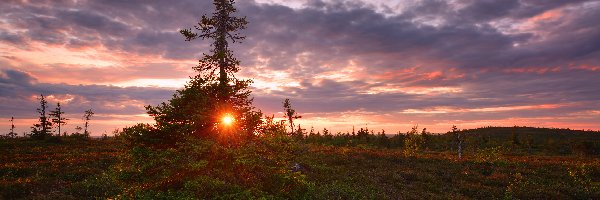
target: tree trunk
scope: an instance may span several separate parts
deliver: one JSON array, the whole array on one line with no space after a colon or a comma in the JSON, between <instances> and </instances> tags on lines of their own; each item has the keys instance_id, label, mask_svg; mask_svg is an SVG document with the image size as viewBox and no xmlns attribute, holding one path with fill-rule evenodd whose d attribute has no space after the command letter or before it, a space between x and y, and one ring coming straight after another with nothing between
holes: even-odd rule
<instances>
[{"instance_id":1,"label":"tree trunk","mask_svg":"<svg viewBox=\"0 0 600 200\"><path fill-rule=\"evenodd\" d=\"M219 99L224 101L228 95L226 94L227 88L227 83L228 81L226 69L228 64L227 61L227 47L228 43L226 38L227 36L227 24L229 17L229 15L226 10L222 9L219 13L218 18L219 18L216 31L218 34L216 45L217 52L216 52L219 57L219 78L220 94Z\"/></svg>"}]
</instances>

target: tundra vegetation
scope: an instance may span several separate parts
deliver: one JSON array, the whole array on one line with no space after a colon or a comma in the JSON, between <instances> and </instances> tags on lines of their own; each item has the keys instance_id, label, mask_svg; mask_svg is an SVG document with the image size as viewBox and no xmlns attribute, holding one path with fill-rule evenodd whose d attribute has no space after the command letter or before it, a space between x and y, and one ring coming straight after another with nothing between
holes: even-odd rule
<instances>
[{"instance_id":1,"label":"tundra vegetation","mask_svg":"<svg viewBox=\"0 0 600 200\"><path fill-rule=\"evenodd\" d=\"M191 80L168 101L155 106L146 106L147 113L156 121L152 124L139 124L115 131L113 136L92 139L88 128L94 112L90 109L84 113L84 127L71 134L51 133L52 127L60 128L66 121L59 105L52 113L53 121L46 116L47 102L42 94L40 99L39 122L34 125L30 134L23 137L14 137L14 125L0 143L0 199L253 199L257 198L274 199L528 199L552 198L559 199L599 199L600 192L600 132L526 127L488 127L466 130L455 127L449 133L435 134L416 126L406 133L386 134L384 130L376 132L365 127L357 131L332 133L327 128L319 131L302 129L295 120L301 118L289 99L283 100L284 121L276 121L274 116L266 116L252 105L249 86L252 81L234 78L240 64L228 46L245 38L238 33L249 24L244 17L235 17L234 0L214 0L215 12L208 16L203 16L194 28L180 30L186 40L211 40L213 49L202 57Z\"/></svg>"}]
</instances>

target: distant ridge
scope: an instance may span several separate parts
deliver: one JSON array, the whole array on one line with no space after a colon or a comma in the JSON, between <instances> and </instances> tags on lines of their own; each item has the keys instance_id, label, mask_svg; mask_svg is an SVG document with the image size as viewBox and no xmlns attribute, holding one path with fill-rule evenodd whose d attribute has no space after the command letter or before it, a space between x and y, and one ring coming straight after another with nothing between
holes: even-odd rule
<instances>
[{"instance_id":1,"label":"distant ridge","mask_svg":"<svg viewBox=\"0 0 600 200\"><path fill-rule=\"evenodd\" d=\"M600 134L600 131L595 131L590 129L586 130L577 130L566 128L554 128L532 127L521 126L505 127L501 127L487 126L489 127L484 127L478 128L461 130L464 132L471 134L511 134L516 131L516 132L530 134Z\"/></svg>"}]
</instances>

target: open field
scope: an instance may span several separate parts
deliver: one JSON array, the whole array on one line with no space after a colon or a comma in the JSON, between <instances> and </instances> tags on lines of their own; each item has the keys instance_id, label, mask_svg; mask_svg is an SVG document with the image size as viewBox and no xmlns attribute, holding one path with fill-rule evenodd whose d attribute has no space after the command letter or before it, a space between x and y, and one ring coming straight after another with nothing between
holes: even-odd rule
<instances>
[{"instance_id":1,"label":"open field","mask_svg":"<svg viewBox=\"0 0 600 200\"><path fill-rule=\"evenodd\" d=\"M1 199L23 198L28 199L51 199L82 198L77 193L88 189L83 187L86 180L91 179L107 170L116 162L119 151L119 144L113 140L71 140L51 141L39 141L19 139L13 140L0 140L0 195ZM102 185L96 185L92 187L102 187Z\"/></svg>"},{"instance_id":2,"label":"open field","mask_svg":"<svg viewBox=\"0 0 600 200\"><path fill-rule=\"evenodd\" d=\"M596 156L566 155L547 156L543 155L520 155L502 154L488 159L468 152L459 161L453 151L423 151L414 156L406 156L401 149L393 149L370 147L350 147L300 143L296 146L293 154L287 155L286 159L292 161L284 165L300 164L301 168L298 172L307 183L307 188L301 197L311 199L503 199L598 199L600 195L600 158ZM115 172L120 160L128 155L120 141L115 139L101 140L86 140L64 139L52 141L39 141L18 139L0 141L0 198L5 199L76 199L117 197L135 186L118 184L121 174ZM185 181L192 182L197 179L205 179L207 174L211 174L210 168L205 168L205 175L191 176ZM169 185L164 190L190 192L187 189ZM287 197L276 192L260 193L271 198ZM168 175L159 179L173 180L182 178L174 175ZM232 167L243 173L248 173L253 167L240 168ZM208 197L220 197L210 191L200 191ZM201 163L206 161L189 161L188 164ZM143 179L152 184L153 178ZM184 173L194 172L183 169L179 169ZM241 157L246 157L242 154L232 154ZM171 198L184 198L176 195ZM225 169L218 172L230 172Z\"/></svg>"},{"instance_id":3,"label":"open field","mask_svg":"<svg viewBox=\"0 0 600 200\"><path fill-rule=\"evenodd\" d=\"M60 1L0 0L0 200L25 199L69 200L74 199L324 199L587 199L600 200L600 53L600 0L561 1L401 0L294 0Z\"/></svg>"},{"instance_id":4,"label":"open field","mask_svg":"<svg viewBox=\"0 0 600 200\"><path fill-rule=\"evenodd\" d=\"M484 199L518 198L523 199L575 199L598 198L600 194L598 189L600 166L600 158L586 158L571 156L504 156L496 162L481 162L472 156L467 156L461 160L457 160L455 154L445 152L441 153L435 152L424 153L415 157L404 157L400 150L363 149L341 147L311 146L309 153L301 159L311 167L307 172L308 178L318 184L315 196L326 197L333 197L342 199ZM577 179L577 174L585 170L591 181L589 185L585 186Z\"/></svg>"}]
</instances>

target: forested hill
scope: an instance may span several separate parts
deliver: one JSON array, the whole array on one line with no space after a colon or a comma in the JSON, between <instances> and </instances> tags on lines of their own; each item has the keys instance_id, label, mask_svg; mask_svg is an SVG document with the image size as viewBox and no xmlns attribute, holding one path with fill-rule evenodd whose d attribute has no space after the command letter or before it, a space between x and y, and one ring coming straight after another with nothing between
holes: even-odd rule
<instances>
[{"instance_id":1,"label":"forested hill","mask_svg":"<svg viewBox=\"0 0 600 200\"><path fill-rule=\"evenodd\" d=\"M524 154L569 155L579 154L596 156L600 155L600 132L579 130L546 128L520 127L514 127L485 127L481 128L460 130L456 129L450 132L438 134L429 132L424 129L421 130L415 127L410 131L405 133L401 132L394 134L386 134L383 132L375 132L366 128L362 128L355 133L341 133L333 134L325 129L321 132L314 132L306 133L301 131L296 134L306 142L324 144L338 146L354 146L375 147L407 149L407 146L413 146L431 151L456 151L459 136L463 142L464 151L473 153L479 151L490 149L502 149L503 153L518 154Z\"/></svg>"},{"instance_id":2,"label":"forested hill","mask_svg":"<svg viewBox=\"0 0 600 200\"><path fill-rule=\"evenodd\" d=\"M491 139L506 141L511 141L518 144L527 142L527 140L541 141L542 140L565 140L582 142L580 141L600 142L600 131L584 130L561 129L551 128L521 127L516 126L514 127L485 127L473 129L461 130L468 137L485 137Z\"/></svg>"},{"instance_id":3,"label":"forested hill","mask_svg":"<svg viewBox=\"0 0 600 200\"><path fill-rule=\"evenodd\" d=\"M591 137L600 135L600 131L584 130L561 129L555 128L548 128L526 127L522 127L517 126L513 127L486 127L471 129L462 130L470 134L481 134L500 137L511 136L515 131L522 134L543 135L550 135L564 137Z\"/></svg>"},{"instance_id":4,"label":"forested hill","mask_svg":"<svg viewBox=\"0 0 600 200\"><path fill-rule=\"evenodd\" d=\"M483 147L506 145L516 146L535 151L551 152L561 154L581 153L589 155L600 155L600 131L547 128L524 127L485 127L481 128L462 130L468 143L472 146Z\"/></svg>"}]
</instances>

